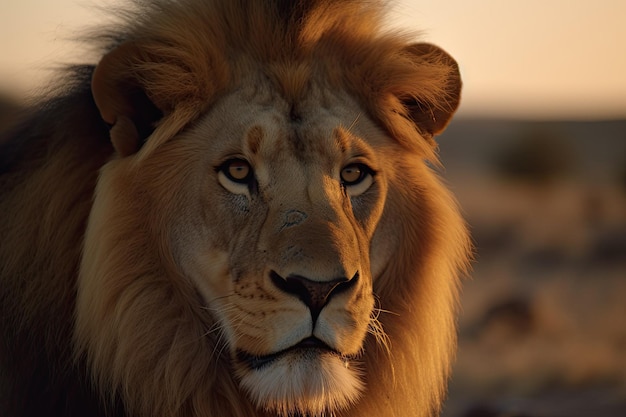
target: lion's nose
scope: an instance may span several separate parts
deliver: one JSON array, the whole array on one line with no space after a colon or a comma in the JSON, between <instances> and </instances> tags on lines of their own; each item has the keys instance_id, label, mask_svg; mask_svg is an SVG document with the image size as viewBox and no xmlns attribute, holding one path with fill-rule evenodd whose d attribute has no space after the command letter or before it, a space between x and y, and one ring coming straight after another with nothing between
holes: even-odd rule
<instances>
[{"instance_id":1,"label":"lion's nose","mask_svg":"<svg viewBox=\"0 0 626 417\"><path fill-rule=\"evenodd\" d=\"M276 287L285 292L297 296L310 310L314 323L324 306L329 302L332 297L349 289L355 285L359 278L358 272L351 278L342 277L327 281L318 281L297 275L291 275L286 278L282 277L274 271L271 271L270 276L272 281Z\"/></svg>"}]
</instances>

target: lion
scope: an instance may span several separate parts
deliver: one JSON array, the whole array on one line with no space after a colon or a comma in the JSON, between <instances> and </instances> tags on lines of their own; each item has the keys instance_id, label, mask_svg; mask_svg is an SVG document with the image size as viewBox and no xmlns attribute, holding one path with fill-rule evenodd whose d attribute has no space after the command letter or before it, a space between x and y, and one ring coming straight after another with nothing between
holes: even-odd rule
<instances>
[{"instance_id":1,"label":"lion","mask_svg":"<svg viewBox=\"0 0 626 417\"><path fill-rule=\"evenodd\" d=\"M467 229L453 197L439 178L436 136L443 131L459 104L461 83L457 62L437 46L412 41L412 36L384 29L385 4L372 1L156 0L138 1L120 13L116 25L88 37L102 55L96 64L69 67L56 90L38 103L20 125L2 136L0 167L0 278L0 379L2 416L279 417L433 416L440 412L456 344L455 317L460 278L465 274L471 250Z\"/></svg>"}]
</instances>

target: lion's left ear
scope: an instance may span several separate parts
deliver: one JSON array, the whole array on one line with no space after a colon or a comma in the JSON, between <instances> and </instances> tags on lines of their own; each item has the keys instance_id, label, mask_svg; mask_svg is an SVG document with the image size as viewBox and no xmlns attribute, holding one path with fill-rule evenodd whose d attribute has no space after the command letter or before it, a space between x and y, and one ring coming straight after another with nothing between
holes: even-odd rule
<instances>
[{"instance_id":1,"label":"lion's left ear","mask_svg":"<svg viewBox=\"0 0 626 417\"><path fill-rule=\"evenodd\" d=\"M429 65L446 69L444 79L438 80L440 93L433 97L419 100L412 97L403 99L402 101L407 110L408 115L422 132L429 140L444 130L459 105L462 84L459 69L455 60L447 53L435 45L424 43L416 43L408 46L405 51L417 66Z\"/></svg>"}]
</instances>

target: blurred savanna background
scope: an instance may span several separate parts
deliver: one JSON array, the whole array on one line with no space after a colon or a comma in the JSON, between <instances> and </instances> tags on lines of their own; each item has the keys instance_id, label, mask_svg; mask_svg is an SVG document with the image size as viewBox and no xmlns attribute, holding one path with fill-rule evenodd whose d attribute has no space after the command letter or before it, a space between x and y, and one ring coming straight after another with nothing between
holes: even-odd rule
<instances>
[{"instance_id":1,"label":"blurred savanna background","mask_svg":"<svg viewBox=\"0 0 626 417\"><path fill-rule=\"evenodd\" d=\"M419 38L442 46L459 61L465 85L460 112L439 140L445 179L459 199L476 243L476 259L472 276L464 282L459 323L460 346L444 417L626 417L626 24L626 3L622 0L527 0L519 3L494 0L399 0L391 2L390 27L421 31ZM25 98L45 89L54 67L67 63L97 60L71 41L84 27L103 19L90 0L8 0L0 3L0 126L12 123L14 111L27 103ZM115 5L114 1L98 1L97 5Z\"/></svg>"}]
</instances>

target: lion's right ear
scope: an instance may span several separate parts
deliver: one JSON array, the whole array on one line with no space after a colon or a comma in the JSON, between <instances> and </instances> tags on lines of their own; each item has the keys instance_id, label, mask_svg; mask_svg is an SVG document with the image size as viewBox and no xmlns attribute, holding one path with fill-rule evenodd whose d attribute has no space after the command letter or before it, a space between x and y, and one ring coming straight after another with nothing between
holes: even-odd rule
<instances>
[{"instance_id":1,"label":"lion's right ear","mask_svg":"<svg viewBox=\"0 0 626 417\"><path fill-rule=\"evenodd\" d=\"M137 68L142 58L141 50L134 43L124 43L104 56L96 67L92 77L91 87L94 100L104 121L111 126L110 137L115 150L121 156L127 156L137 152L154 129L156 124L163 116L163 110L149 96L147 91L142 84L142 79L137 74Z\"/></svg>"}]
</instances>

